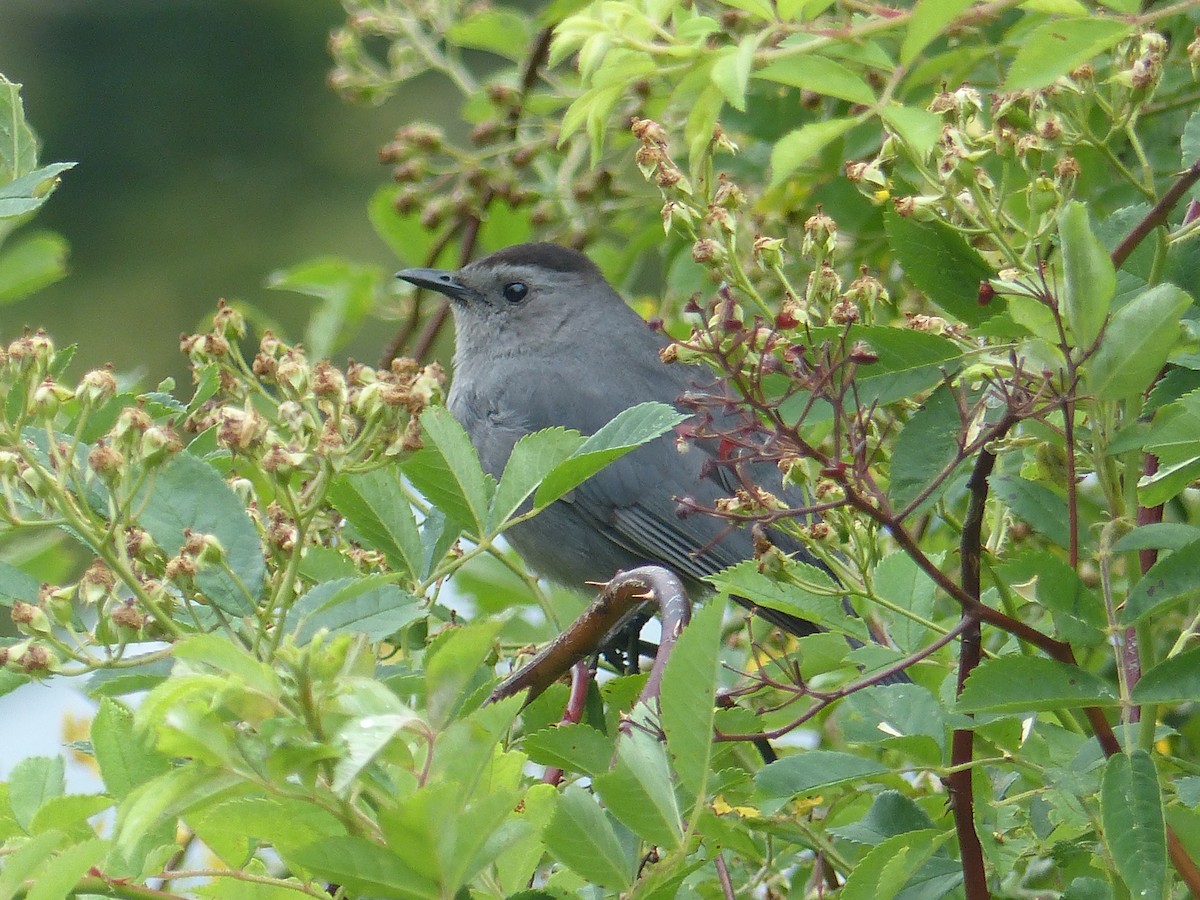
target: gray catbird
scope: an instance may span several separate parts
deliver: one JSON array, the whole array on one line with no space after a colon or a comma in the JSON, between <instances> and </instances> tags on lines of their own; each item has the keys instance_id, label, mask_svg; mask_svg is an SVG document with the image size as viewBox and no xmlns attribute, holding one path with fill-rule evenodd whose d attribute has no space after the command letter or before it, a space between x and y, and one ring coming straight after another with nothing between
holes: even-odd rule
<instances>
[{"instance_id":1,"label":"gray catbird","mask_svg":"<svg viewBox=\"0 0 1200 900\"><path fill-rule=\"evenodd\" d=\"M405 269L397 277L451 298L457 341L448 408L469 434L486 472L499 477L518 438L557 425L592 434L626 408L648 400L673 404L706 379L699 367L662 362L659 355L667 340L647 325L620 297L586 255L547 242L510 246L455 271ZM700 579L753 556L751 532L704 513L680 514L681 498L709 508L740 486L716 440L697 441L682 452L670 433L624 456L538 515L506 532L513 546L536 572L570 587L606 582L619 570L647 563L666 565L682 577L693 591L712 591ZM807 620L734 598L775 625L801 637L819 630ZM760 462L747 464L750 479L774 493L784 493L777 467ZM782 549L812 559L788 536L772 533L772 539Z\"/></svg>"}]
</instances>

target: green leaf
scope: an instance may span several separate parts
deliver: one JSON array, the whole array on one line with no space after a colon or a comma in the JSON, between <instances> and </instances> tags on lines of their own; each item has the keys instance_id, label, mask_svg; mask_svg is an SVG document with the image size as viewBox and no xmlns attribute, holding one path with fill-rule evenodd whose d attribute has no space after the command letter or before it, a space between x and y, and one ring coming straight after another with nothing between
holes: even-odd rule
<instances>
[{"instance_id":1,"label":"green leaf","mask_svg":"<svg viewBox=\"0 0 1200 900\"><path fill-rule=\"evenodd\" d=\"M1190 167L1200 156L1200 109L1190 115L1184 127L1181 139L1181 165L1185 168Z\"/></svg>"},{"instance_id":2,"label":"green leaf","mask_svg":"<svg viewBox=\"0 0 1200 900\"><path fill-rule=\"evenodd\" d=\"M135 853L141 842L149 835L153 835L161 824L174 824L174 819L191 809L214 805L228 798L228 791L243 792L245 783L239 776L219 773L195 762L187 762L138 786L119 807L115 832L117 849L128 857Z\"/></svg>"},{"instance_id":3,"label":"green leaf","mask_svg":"<svg viewBox=\"0 0 1200 900\"><path fill-rule=\"evenodd\" d=\"M971 4L971 0L918 0L912 11L900 50L900 61L905 66L910 66L927 46L948 28L954 24L954 20Z\"/></svg>"},{"instance_id":4,"label":"green leaf","mask_svg":"<svg viewBox=\"0 0 1200 900\"><path fill-rule=\"evenodd\" d=\"M488 51L515 62L522 61L533 36L530 22L526 17L509 8L493 9L482 10L458 19L445 32L446 41L460 47Z\"/></svg>"},{"instance_id":5,"label":"green leaf","mask_svg":"<svg viewBox=\"0 0 1200 900\"><path fill-rule=\"evenodd\" d=\"M706 799L712 753L715 698L720 662L721 628L725 610L723 603L711 601L698 609L679 637L664 671L660 695L661 721L676 778L698 802Z\"/></svg>"},{"instance_id":6,"label":"green leaf","mask_svg":"<svg viewBox=\"0 0 1200 900\"><path fill-rule=\"evenodd\" d=\"M884 599L928 621L933 617L934 603L938 590L934 582L907 553L896 551L885 556L876 567L872 577L875 592ZM902 652L912 652L921 646L929 637L929 630L926 626L905 617L896 617L890 628L891 636Z\"/></svg>"},{"instance_id":7,"label":"green leaf","mask_svg":"<svg viewBox=\"0 0 1200 900\"><path fill-rule=\"evenodd\" d=\"M895 441L891 461L890 481L888 491L894 507L899 510L904 508L912 501L957 458L960 438L965 427L958 405L956 393L943 385L935 390L903 427ZM930 493L917 509L925 508L943 494L950 483L951 478L945 478L937 488Z\"/></svg>"},{"instance_id":8,"label":"green leaf","mask_svg":"<svg viewBox=\"0 0 1200 900\"><path fill-rule=\"evenodd\" d=\"M25 880L33 875L46 864L53 852L66 841L66 836L60 832L46 832L30 839L6 854L3 867L0 871L0 900L12 900L22 888Z\"/></svg>"},{"instance_id":9,"label":"green leaf","mask_svg":"<svg viewBox=\"0 0 1200 900\"><path fill-rule=\"evenodd\" d=\"M1142 443L1142 448L1158 457L1160 463L1169 465L1194 459L1200 449L1200 390L1192 390L1177 400L1160 407L1149 430L1145 433Z\"/></svg>"},{"instance_id":10,"label":"green leaf","mask_svg":"<svg viewBox=\"0 0 1200 900\"><path fill-rule=\"evenodd\" d=\"M935 304L951 317L968 325L977 325L995 313L979 304L979 287L981 282L990 279L994 273L978 252L967 243L960 233L937 221L922 222L910 217L903 217L889 209L884 217L889 243L909 280Z\"/></svg>"},{"instance_id":11,"label":"green leaf","mask_svg":"<svg viewBox=\"0 0 1200 900\"><path fill-rule=\"evenodd\" d=\"M614 753L614 743L611 738L590 725L582 724L570 724L541 729L524 738L522 748L533 762L593 776L606 772L610 767Z\"/></svg>"},{"instance_id":12,"label":"green leaf","mask_svg":"<svg viewBox=\"0 0 1200 900\"><path fill-rule=\"evenodd\" d=\"M932 828L933 824L928 815L919 805L896 790L884 790L876 796L869 810L859 821L843 826L829 828L829 832L840 838L860 844L876 846L897 835Z\"/></svg>"},{"instance_id":13,"label":"green leaf","mask_svg":"<svg viewBox=\"0 0 1200 900\"><path fill-rule=\"evenodd\" d=\"M283 687L278 676L267 663L260 660L241 645L216 632L193 635L175 644L173 650L175 660L187 662L186 671L222 675L268 697L279 698L283 692Z\"/></svg>"},{"instance_id":14,"label":"green leaf","mask_svg":"<svg viewBox=\"0 0 1200 900\"><path fill-rule=\"evenodd\" d=\"M1200 528L1182 523L1159 522L1140 526L1125 534L1113 544L1112 553L1119 553L1147 549L1159 549L1178 550L1190 543L1200 540Z\"/></svg>"},{"instance_id":15,"label":"green leaf","mask_svg":"<svg viewBox=\"0 0 1200 900\"><path fill-rule=\"evenodd\" d=\"M1131 693L1131 701L1136 704L1157 703L1179 703L1200 701L1200 648L1186 651L1167 659L1153 667L1142 676Z\"/></svg>"},{"instance_id":16,"label":"green leaf","mask_svg":"<svg viewBox=\"0 0 1200 900\"><path fill-rule=\"evenodd\" d=\"M629 888L633 883L636 858L628 842L620 839L610 819L588 792L576 786L569 786L563 792L549 825L543 834L549 853L589 882L604 887L623 890Z\"/></svg>"},{"instance_id":17,"label":"green leaf","mask_svg":"<svg viewBox=\"0 0 1200 900\"><path fill-rule=\"evenodd\" d=\"M491 498L495 489L495 481L483 472L474 449L466 433L445 407L428 407L420 416L426 439L426 447L402 462L401 467L417 489L447 516L463 525L472 526L481 534L485 529Z\"/></svg>"},{"instance_id":18,"label":"green leaf","mask_svg":"<svg viewBox=\"0 0 1200 900\"><path fill-rule=\"evenodd\" d=\"M534 496L534 508L543 508L561 497L612 462L636 448L664 434L688 418L669 405L657 402L647 402L625 409L588 439L566 460L553 468L542 481Z\"/></svg>"},{"instance_id":19,"label":"green leaf","mask_svg":"<svg viewBox=\"0 0 1200 900\"><path fill-rule=\"evenodd\" d=\"M493 498L489 522L493 530L517 512L542 481L558 466L577 452L584 443L584 437L577 432L561 428L553 428L525 435L515 444Z\"/></svg>"},{"instance_id":20,"label":"green leaf","mask_svg":"<svg viewBox=\"0 0 1200 900\"><path fill-rule=\"evenodd\" d=\"M117 696L150 690L165 681L170 675L173 664L170 658L149 660L140 664L118 669L113 668L97 670L87 680L87 693L93 697ZM127 657L126 662L132 662L132 657Z\"/></svg>"},{"instance_id":21,"label":"green leaf","mask_svg":"<svg viewBox=\"0 0 1200 900\"><path fill-rule=\"evenodd\" d=\"M1142 476L1137 485L1139 502L1142 506L1151 507L1163 504L1181 493L1200 478L1200 455L1175 463L1159 467L1157 471L1150 475Z\"/></svg>"},{"instance_id":22,"label":"green leaf","mask_svg":"<svg viewBox=\"0 0 1200 900\"><path fill-rule=\"evenodd\" d=\"M913 886L911 880L933 855L938 846L945 838L935 828L917 831L911 831L889 838L858 861L839 894L839 900L891 900L899 895L904 888ZM925 890L913 895L934 900L945 893ZM961 882L961 870L958 875Z\"/></svg>"},{"instance_id":23,"label":"green leaf","mask_svg":"<svg viewBox=\"0 0 1200 900\"><path fill-rule=\"evenodd\" d=\"M0 561L0 606L11 607L14 600L18 600L33 604L38 604L41 581L23 570L6 562Z\"/></svg>"},{"instance_id":24,"label":"green leaf","mask_svg":"<svg viewBox=\"0 0 1200 900\"><path fill-rule=\"evenodd\" d=\"M1149 615L1176 603L1194 597L1200 590L1200 540L1188 544L1156 562L1134 586L1121 613L1120 620L1125 625L1136 624Z\"/></svg>"},{"instance_id":25,"label":"green leaf","mask_svg":"<svg viewBox=\"0 0 1200 900\"><path fill-rule=\"evenodd\" d=\"M1069 547L1069 521L1065 501L1061 496L1043 484L1016 476L1002 476L991 480L992 492L1015 513L1032 527L1034 531L1063 548Z\"/></svg>"},{"instance_id":26,"label":"green leaf","mask_svg":"<svg viewBox=\"0 0 1200 900\"><path fill-rule=\"evenodd\" d=\"M1116 273L1107 250L1091 229L1087 207L1081 202L1071 201L1059 211L1058 226L1063 259L1064 281L1062 305L1068 325L1074 335L1078 347L1088 350L1099 335L1107 318L1112 300L1116 292Z\"/></svg>"},{"instance_id":27,"label":"green leaf","mask_svg":"<svg viewBox=\"0 0 1200 900\"><path fill-rule=\"evenodd\" d=\"M51 757L36 756L23 758L13 766L9 779L9 800L16 822L28 832L37 812L46 801L62 795L65 789L64 774L64 761L62 757Z\"/></svg>"},{"instance_id":28,"label":"green leaf","mask_svg":"<svg viewBox=\"0 0 1200 900\"><path fill-rule=\"evenodd\" d=\"M808 329L803 343L819 351L828 344L836 356L844 357L849 348L861 341L876 355L875 362L859 364L855 373L855 388L847 402L856 403L858 409L868 409L875 405L886 405L907 399L945 380L947 374L957 371L962 361L962 349L945 337L915 330L885 326L852 325L848 328L844 326L824 326ZM798 391L781 405L780 410L786 421L793 421L809 406L811 394ZM830 404L819 402L807 410L805 424L829 421L834 414Z\"/></svg>"},{"instance_id":29,"label":"green leaf","mask_svg":"<svg viewBox=\"0 0 1200 900\"><path fill-rule=\"evenodd\" d=\"M95 757L107 792L119 800L129 795L135 787L167 771L170 765L169 760L149 747L143 735L136 733L133 726L133 714L129 708L108 697L103 697L89 732Z\"/></svg>"},{"instance_id":30,"label":"green leaf","mask_svg":"<svg viewBox=\"0 0 1200 900\"><path fill-rule=\"evenodd\" d=\"M426 614L418 598L397 587L387 575L339 579L317 585L297 600L289 612L285 629L295 630L294 639L298 645L305 645L322 629L335 634L347 632L364 634L370 641L377 642L390 637Z\"/></svg>"},{"instance_id":31,"label":"green leaf","mask_svg":"<svg viewBox=\"0 0 1200 900\"><path fill-rule=\"evenodd\" d=\"M679 810L668 765L666 749L656 738L635 727L629 734L620 735L617 742L617 757L611 771L594 777L593 785L611 814L645 841L670 849L678 847L682 838Z\"/></svg>"},{"instance_id":32,"label":"green leaf","mask_svg":"<svg viewBox=\"0 0 1200 900\"><path fill-rule=\"evenodd\" d=\"M426 708L428 720L434 728L441 729L460 713L471 695L494 676L486 661L494 654L493 642L503 623L499 618L453 629L447 633L427 652L426 671Z\"/></svg>"},{"instance_id":33,"label":"green leaf","mask_svg":"<svg viewBox=\"0 0 1200 900\"><path fill-rule=\"evenodd\" d=\"M352 334L375 305L377 288L384 280L384 272L380 267L363 265L334 257L320 257L271 274L267 282L268 289L291 291L320 301L309 317L304 338L305 350L315 359L328 357Z\"/></svg>"},{"instance_id":34,"label":"green leaf","mask_svg":"<svg viewBox=\"0 0 1200 900\"><path fill-rule=\"evenodd\" d=\"M395 471L388 469L379 469L367 473L341 476L332 482L328 495L331 503L347 520L360 538L372 548L383 553L392 567L416 579L425 576L425 550L411 504Z\"/></svg>"},{"instance_id":35,"label":"green leaf","mask_svg":"<svg viewBox=\"0 0 1200 900\"><path fill-rule=\"evenodd\" d=\"M809 123L789 133L777 141L772 149L770 161L771 178L770 186L775 187L783 183L805 165L812 161L828 146L862 120L857 118L840 118Z\"/></svg>"},{"instance_id":36,"label":"green leaf","mask_svg":"<svg viewBox=\"0 0 1200 900\"><path fill-rule=\"evenodd\" d=\"M20 94L21 86L0 75L0 183L9 182L32 170L37 165L37 138L27 123Z\"/></svg>"},{"instance_id":37,"label":"green leaf","mask_svg":"<svg viewBox=\"0 0 1200 900\"><path fill-rule=\"evenodd\" d=\"M1130 754L1118 753L1109 758L1105 766L1101 787L1101 818L1105 838L1118 872L1134 897L1159 899L1165 896L1167 880L1167 858L1166 835L1159 781L1153 760L1144 750L1136 749Z\"/></svg>"},{"instance_id":38,"label":"green leaf","mask_svg":"<svg viewBox=\"0 0 1200 900\"><path fill-rule=\"evenodd\" d=\"M710 79L720 90L728 103L740 112L746 109L746 95L750 76L758 43L762 36L757 33L751 33L742 38L737 46L721 53L712 66L710 72Z\"/></svg>"},{"instance_id":39,"label":"green leaf","mask_svg":"<svg viewBox=\"0 0 1200 900\"><path fill-rule=\"evenodd\" d=\"M843 608L839 589L825 572L812 566L797 562L789 564L787 570L795 579L790 583L778 581L758 571L757 564L751 559L712 575L707 580L719 590L728 594L745 598L758 605L788 613L813 622L829 630L847 634L863 642L870 639L865 625L862 620L849 617ZM821 592L809 589L806 585L820 588Z\"/></svg>"},{"instance_id":40,"label":"green leaf","mask_svg":"<svg viewBox=\"0 0 1200 900\"><path fill-rule=\"evenodd\" d=\"M844 752L820 750L810 750L769 763L755 775L755 781L760 793L769 798L788 798L803 794L810 794L832 787L887 774L890 770L877 762Z\"/></svg>"},{"instance_id":41,"label":"green leaf","mask_svg":"<svg viewBox=\"0 0 1200 900\"><path fill-rule=\"evenodd\" d=\"M887 104L880 112L881 118L909 147L919 158L927 158L936 146L942 134L942 122L940 116L922 108Z\"/></svg>"},{"instance_id":42,"label":"green leaf","mask_svg":"<svg viewBox=\"0 0 1200 900\"><path fill-rule=\"evenodd\" d=\"M18 301L64 277L67 273L68 244L62 237L52 232L40 231L24 235L5 245L0 254L0 305Z\"/></svg>"},{"instance_id":43,"label":"green leaf","mask_svg":"<svg viewBox=\"0 0 1200 900\"><path fill-rule=\"evenodd\" d=\"M74 167L75 163L55 163L29 172L6 184L0 185L0 219L8 219L23 216L33 212L42 206L59 183L59 174Z\"/></svg>"},{"instance_id":44,"label":"green leaf","mask_svg":"<svg viewBox=\"0 0 1200 900\"><path fill-rule=\"evenodd\" d=\"M344 754L336 764L332 786L334 792L348 799L363 770L373 762L394 739L406 729L423 723L415 713L385 713L350 719L338 733L336 738L344 747Z\"/></svg>"},{"instance_id":45,"label":"green leaf","mask_svg":"<svg viewBox=\"0 0 1200 900\"><path fill-rule=\"evenodd\" d=\"M1062 707L1113 706L1119 702L1110 684L1081 668L1042 657L1006 656L983 661L970 675L958 699L957 710L965 713L988 712L1000 713L1051 710Z\"/></svg>"},{"instance_id":46,"label":"green leaf","mask_svg":"<svg viewBox=\"0 0 1200 900\"><path fill-rule=\"evenodd\" d=\"M1047 21L1023 36L1009 70L1002 91L1009 92L1044 88L1098 54L1110 48L1132 32L1133 25L1101 16L1088 16Z\"/></svg>"},{"instance_id":47,"label":"green leaf","mask_svg":"<svg viewBox=\"0 0 1200 900\"><path fill-rule=\"evenodd\" d=\"M820 94L868 106L875 103L875 93L862 78L845 65L823 56L806 54L788 56L771 63L754 73L754 78L766 80L804 89Z\"/></svg>"},{"instance_id":48,"label":"green leaf","mask_svg":"<svg viewBox=\"0 0 1200 900\"><path fill-rule=\"evenodd\" d=\"M1192 303L1190 296L1172 284L1163 283L1146 290L1115 312L1096 353L1086 362L1087 388L1101 400L1123 400L1141 392L1161 370L1181 334L1180 318Z\"/></svg>"},{"instance_id":49,"label":"green leaf","mask_svg":"<svg viewBox=\"0 0 1200 900\"><path fill-rule=\"evenodd\" d=\"M47 861L42 871L36 874L33 885L25 896L26 900L65 900L69 897L79 896L74 890L79 880L104 859L110 847L109 841L98 838L90 838L60 851Z\"/></svg>"},{"instance_id":50,"label":"green leaf","mask_svg":"<svg viewBox=\"0 0 1200 900\"><path fill-rule=\"evenodd\" d=\"M31 833L38 834L50 831L62 832L79 841L95 836L95 832L88 820L114 805L114 798L104 794L65 794L48 800L39 808L30 825Z\"/></svg>"},{"instance_id":51,"label":"green leaf","mask_svg":"<svg viewBox=\"0 0 1200 900\"><path fill-rule=\"evenodd\" d=\"M746 12L759 19L772 22L777 18L769 0L722 0L722 4Z\"/></svg>"},{"instance_id":52,"label":"green leaf","mask_svg":"<svg viewBox=\"0 0 1200 900\"><path fill-rule=\"evenodd\" d=\"M404 864L395 853L366 839L355 836L325 837L292 853L293 860L316 877L339 884L351 895L422 900L437 900L443 896L438 884Z\"/></svg>"},{"instance_id":53,"label":"green leaf","mask_svg":"<svg viewBox=\"0 0 1200 900\"><path fill-rule=\"evenodd\" d=\"M196 583L212 603L227 613L242 615L252 611L263 591L266 571L258 534L241 501L217 471L205 462L185 452L178 455L159 472L139 498L142 509L139 524L149 533L169 557L177 554L184 543L185 531L216 536L225 552L222 563L201 568L196 577Z\"/></svg>"}]
</instances>

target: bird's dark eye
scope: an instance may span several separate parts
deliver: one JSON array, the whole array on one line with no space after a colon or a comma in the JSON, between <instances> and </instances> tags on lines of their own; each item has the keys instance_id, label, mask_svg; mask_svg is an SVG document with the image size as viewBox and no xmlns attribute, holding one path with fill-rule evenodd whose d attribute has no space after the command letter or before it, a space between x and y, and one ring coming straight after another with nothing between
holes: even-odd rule
<instances>
[{"instance_id":1,"label":"bird's dark eye","mask_svg":"<svg viewBox=\"0 0 1200 900\"><path fill-rule=\"evenodd\" d=\"M521 282L513 282L505 285L502 292L505 300L512 304L517 304L524 300L528 293L528 288L526 284Z\"/></svg>"}]
</instances>

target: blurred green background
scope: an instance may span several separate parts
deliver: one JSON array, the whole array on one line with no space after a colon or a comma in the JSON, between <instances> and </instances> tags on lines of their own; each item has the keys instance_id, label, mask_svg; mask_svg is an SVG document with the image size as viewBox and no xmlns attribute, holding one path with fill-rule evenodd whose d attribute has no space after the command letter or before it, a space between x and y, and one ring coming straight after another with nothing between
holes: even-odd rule
<instances>
[{"instance_id":1,"label":"blurred green background","mask_svg":"<svg viewBox=\"0 0 1200 900\"><path fill-rule=\"evenodd\" d=\"M327 0L0 0L0 72L22 85L27 117L42 140L41 162L77 161L33 224L64 234L71 246L70 276L24 302L0 308L0 338L7 342L25 325L45 326L60 345L79 344L75 373L110 360L123 372L139 371L146 387L171 374L186 394L186 365L178 350L178 334L198 328L221 297L248 302L284 324L290 338L297 339L313 300L264 288L269 273L325 253L392 268L396 261L368 225L365 202L387 175L376 154L401 122L431 114L437 101L435 82L424 82L382 107L350 106L327 87L329 31L345 18L340 4ZM345 351L372 362L387 335L375 329Z\"/></svg>"}]
</instances>

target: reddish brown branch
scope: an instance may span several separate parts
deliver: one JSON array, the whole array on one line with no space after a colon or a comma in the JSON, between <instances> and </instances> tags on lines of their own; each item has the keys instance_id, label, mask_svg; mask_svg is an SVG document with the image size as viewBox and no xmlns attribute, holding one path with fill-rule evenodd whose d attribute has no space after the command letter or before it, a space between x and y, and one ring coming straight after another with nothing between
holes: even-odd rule
<instances>
[{"instance_id":1,"label":"reddish brown branch","mask_svg":"<svg viewBox=\"0 0 1200 900\"><path fill-rule=\"evenodd\" d=\"M502 681L491 693L488 702L494 702L527 690L526 702L531 701L570 669L574 664L595 652L613 632L617 630L649 600L658 606L662 627L662 638L641 699L656 708L663 670L681 631L690 619L691 606L681 582L673 573L659 566L642 566L616 575L582 614L567 629L548 644L528 663Z\"/></svg>"},{"instance_id":2,"label":"reddish brown branch","mask_svg":"<svg viewBox=\"0 0 1200 900\"><path fill-rule=\"evenodd\" d=\"M1111 257L1114 267L1119 269L1145 238L1156 228L1166 223L1168 217L1175 206L1200 179L1200 160L1196 160L1176 181L1112 252Z\"/></svg>"}]
</instances>

